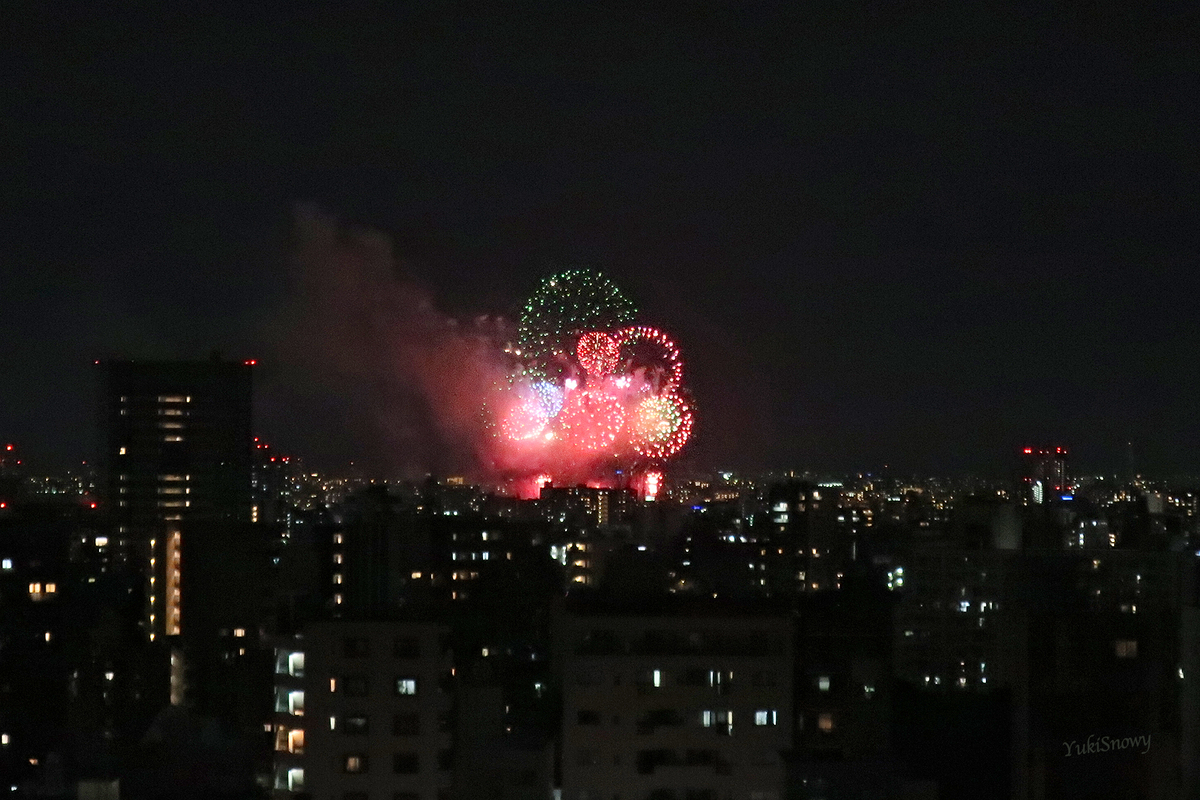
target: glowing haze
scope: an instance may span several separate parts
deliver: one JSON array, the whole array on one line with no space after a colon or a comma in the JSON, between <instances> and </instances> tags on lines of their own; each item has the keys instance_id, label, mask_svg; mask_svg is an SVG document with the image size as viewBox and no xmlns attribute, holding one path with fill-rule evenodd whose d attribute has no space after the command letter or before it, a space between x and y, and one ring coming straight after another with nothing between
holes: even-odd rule
<instances>
[{"instance_id":1,"label":"glowing haze","mask_svg":"<svg viewBox=\"0 0 1200 800\"><path fill-rule=\"evenodd\" d=\"M309 433L326 429L330 440L341 440L365 466L403 477L462 472L520 496L534 496L545 484L631 487L643 495L653 495L662 481L662 466L688 441L694 418L693 405L682 384L683 366L679 349L668 335L652 327L634 325L635 306L598 270L572 269L545 278L524 307L515 328L500 317L480 317L464 324L438 311L430 292L406 277L385 234L349 227L315 208L298 208L294 231L292 296L274 318L275 366L261 374L262 402L294 410L287 416ZM322 397L298 396L291 387L315 383L323 388ZM273 432L286 443L288 430Z\"/></svg>"}]
</instances>

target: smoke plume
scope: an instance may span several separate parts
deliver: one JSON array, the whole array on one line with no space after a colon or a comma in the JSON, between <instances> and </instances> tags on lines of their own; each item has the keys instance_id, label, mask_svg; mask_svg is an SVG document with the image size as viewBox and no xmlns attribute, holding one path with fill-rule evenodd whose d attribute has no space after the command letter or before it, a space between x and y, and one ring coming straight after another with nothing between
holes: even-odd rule
<instances>
[{"instance_id":1,"label":"smoke plume","mask_svg":"<svg viewBox=\"0 0 1200 800\"><path fill-rule=\"evenodd\" d=\"M317 207L299 206L294 213L290 268L290 295L274 318L269 336L275 347L275 371L268 383L268 402L291 409L289 424L310 427L303 439L326 443L326 461L348 454L363 459L380 474L413 478L429 473L472 472L483 435L479 400L505 372L499 345L506 333L500 318L480 318L465 326L437 309L430 292L406 273L389 236L378 231L346 225Z\"/></svg>"}]
</instances>

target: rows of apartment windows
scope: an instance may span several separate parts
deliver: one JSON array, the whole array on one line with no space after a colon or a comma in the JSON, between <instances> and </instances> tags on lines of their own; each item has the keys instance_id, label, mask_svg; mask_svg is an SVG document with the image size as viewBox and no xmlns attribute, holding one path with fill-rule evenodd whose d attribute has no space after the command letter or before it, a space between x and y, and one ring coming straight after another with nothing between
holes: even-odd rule
<instances>
[{"instance_id":1,"label":"rows of apartment windows","mask_svg":"<svg viewBox=\"0 0 1200 800\"><path fill-rule=\"evenodd\" d=\"M348 736L365 736L371 733L371 717L367 715L349 715L344 717L330 716L329 721L330 729ZM299 755L305 752L305 734L303 729L279 725L276 730L275 750ZM419 713L397 713L392 715L391 722L392 735L400 737L421 735L422 729ZM439 714L436 726L439 731L444 732L452 730L452 722L449 713Z\"/></svg>"},{"instance_id":2,"label":"rows of apartment windows","mask_svg":"<svg viewBox=\"0 0 1200 800\"><path fill-rule=\"evenodd\" d=\"M694 669L673 673L659 669L651 669L634 672L631 677L633 685L641 689L661 688L673 683L677 686L690 688L701 687L711 688L721 694L729 693L733 690L735 673L731 670ZM769 670L748 672L749 685L756 687L776 687L778 682L778 672ZM585 670L576 673L575 682L580 687L598 687L605 683L599 670ZM612 673L612 686L622 686L623 673Z\"/></svg>"},{"instance_id":3,"label":"rows of apartment windows","mask_svg":"<svg viewBox=\"0 0 1200 800\"><path fill-rule=\"evenodd\" d=\"M653 774L657 767L717 767L716 774L731 774L732 764L722 757L722 753L713 749L689 749L680 751L669 749L658 748L637 750L634 754L634 764L639 774ZM583 767L601 766L602 760L595 751L583 749L576 752L576 765ZM622 766L622 753L612 755L612 766ZM762 765L774 764L773 760L766 758Z\"/></svg>"},{"instance_id":4,"label":"rows of apartment windows","mask_svg":"<svg viewBox=\"0 0 1200 800\"><path fill-rule=\"evenodd\" d=\"M349 736L362 735L369 735L371 728L371 715L356 715L339 718L330 716L330 728ZM416 736L422 734L420 719L420 715L416 713L396 713L391 716L391 728L393 736ZM438 716L437 727L439 731L449 731L452 726L450 714L443 714Z\"/></svg>"},{"instance_id":5,"label":"rows of apartment windows","mask_svg":"<svg viewBox=\"0 0 1200 800\"><path fill-rule=\"evenodd\" d=\"M413 751L399 751L392 754L392 764L391 771L395 774L418 774L422 771L420 753ZM341 767L343 772L350 774L365 774L369 772L371 765L367 754L362 752L345 753L341 759ZM437 752L437 771L450 771L453 767L453 751L449 749L444 749Z\"/></svg>"},{"instance_id":6,"label":"rows of apartment windows","mask_svg":"<svg viewBox=\"0 0 1200 800\"><path fill-rule=\"evenodd\" d=\"M388 797L392 800L430 800L432 796L410 791L392 792ZM364 791L351 791L342 793L340 800L373 800L377 798L383 800L383 796L370 794ZM447 800L450 796L449 789L439 789L434 796L438 800Z\"/></svg>"},{"instance_id":7,"label":"rows of apartment windows","mask_svg":"<svg viewBox=\"0 0 1200 800\"><path fill-rule=\"evenodd\" d=\"M330 678L329 687L331 693L341 691L346 697L369 697L371 682L367 675L348 675L341 678ZM305 691L286 687L276 687L276 712L290 714L296 716L305 716ZM414 677L396 677L394 681L394 693L398 696L416 696L418 692L418 679ZM331 717L331 728L335 719Z\"/></svg>"},{"instance_id":8,"label":"rows of apartment windows","mask_svg":"<svg viewBox=\"0 0 1200 800\"><path fill-rule=\"evenodd\" d=\"M418 637L412 636L395 637L392 646L392 656L396 658L416 659L420 657L421 653L420 641ZM345 637L342 643L342 655L346 658L367 658L371 656L371 639L364 637Z\"/></svg>"},{"instance_id":9,"label":"rows of apartment windows","mask_svg":"<svg viewBox=\"0 0 1200 800\"><path fill-rule=\"evenodd\" d=\"M675 709L652 709L638 719L639 733L651 733L655 728L665 726L678 726L687 724L685 716ZM733 724L734 712L730 710L717 710L707 709L690 712L686 715L693 718L694 723L706 728L716 728L731 732ZM753 724L758 727L778 725L778 710L771 708L766 709L756 709L753 713ZM578 725L602 725L602 716L600 711L592 709L581 709L577 711L576 720ZM613 717L614 724L620 725L620 716Z\"/></svg>"},{"instance_id":10,"label":"rows of apartment windows","mask_svg":"<svg viewBox=\"0 0 1200 800\"><path fill-rule=\"evenodd\" d=\"M575 652L580 655L636 654L641 655L724 655L758 657L784 654L785 644L768 631L756 630L740 633L719 632L649 631L631 638L610 630L597 629L584 633L577 643Z\"/></svg>"},{"instance_id":11,"label":"rows of apartment windows","mask_svg":"<svg viewBox=\"0 0 1200 800\"><path fill-rule=\"evenodd\" d=\"M641 795L655 800L718 800L732 796L726 793L720 793L716 790L705 788L688 788L680 790L662 789L654 790L650 795ZM579 790L573 797L579 800L609 800L609 794L596 790ZM748 795L751 800L779 800L780 796L778 792L773 790L751 790ZM346 800L365 800L365 798L349 798ZM814 793L813 797L825 797ZM622 795L614 795L619 800Z\"/></svg>"},{"instance_id":12,"label":"rows of apartment windows","mask_svg":"<svg viewBox=\"0 0 1200 800\"><path fill-rule=\"evenodd\" d=\"M340 678L330 678L330 692L336 692L341 691L345 696L354 697L364 697L369 696L372 683L367 675L347 675ZM393 685L395 696L415 696L418 692L418 679L414 677L395 677Z\"/></svg>"}]
</instances>

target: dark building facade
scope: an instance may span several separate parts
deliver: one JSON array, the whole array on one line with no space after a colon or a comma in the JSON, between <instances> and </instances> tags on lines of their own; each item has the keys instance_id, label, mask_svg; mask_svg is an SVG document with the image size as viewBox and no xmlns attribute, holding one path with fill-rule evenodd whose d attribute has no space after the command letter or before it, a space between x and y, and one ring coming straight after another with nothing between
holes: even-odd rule
<instances>
[{"instance_id":1,"label":"dark building facade","mask_svg":"<svg viewBox=\"0 0 1200 800\"><path fill-rule=\"evenodd\" d=\"M181 531L185 521L249 522L251 518L252 455L251 364L216 360L191 362L110 361L104 364L101 416L103 453L101 486L107 511L113 523L117 546L127 551L131 560L141 565L145 575L145 624L149 639L181 633L180 603Z\"/></svg>"}]
</instances>

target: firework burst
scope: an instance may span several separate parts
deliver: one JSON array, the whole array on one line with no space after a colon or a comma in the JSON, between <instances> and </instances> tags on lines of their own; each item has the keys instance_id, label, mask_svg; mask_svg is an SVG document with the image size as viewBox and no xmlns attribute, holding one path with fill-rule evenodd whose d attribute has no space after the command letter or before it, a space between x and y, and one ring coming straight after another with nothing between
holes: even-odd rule
<instances>
[{"instance_id":1,"label":"firework burst","mask_svg":"<svg viewBox=\"0 0 1200 800\"><path fill-rule=\"evenodd\" d=\"M517 482L540 488L550 482L618 485L613 476L624 475L623 484L656 493L662 481L661 465L684 446L692 434L695 410L682 387L684 365L677 344L661 329L633 324L634 307L616 285L595 270L573 269L543 279L521 313L517 345L508 351L520 360L488 406L490 425L503 455L497 461L515 473Z\"/></svg>"}]
</instances>

